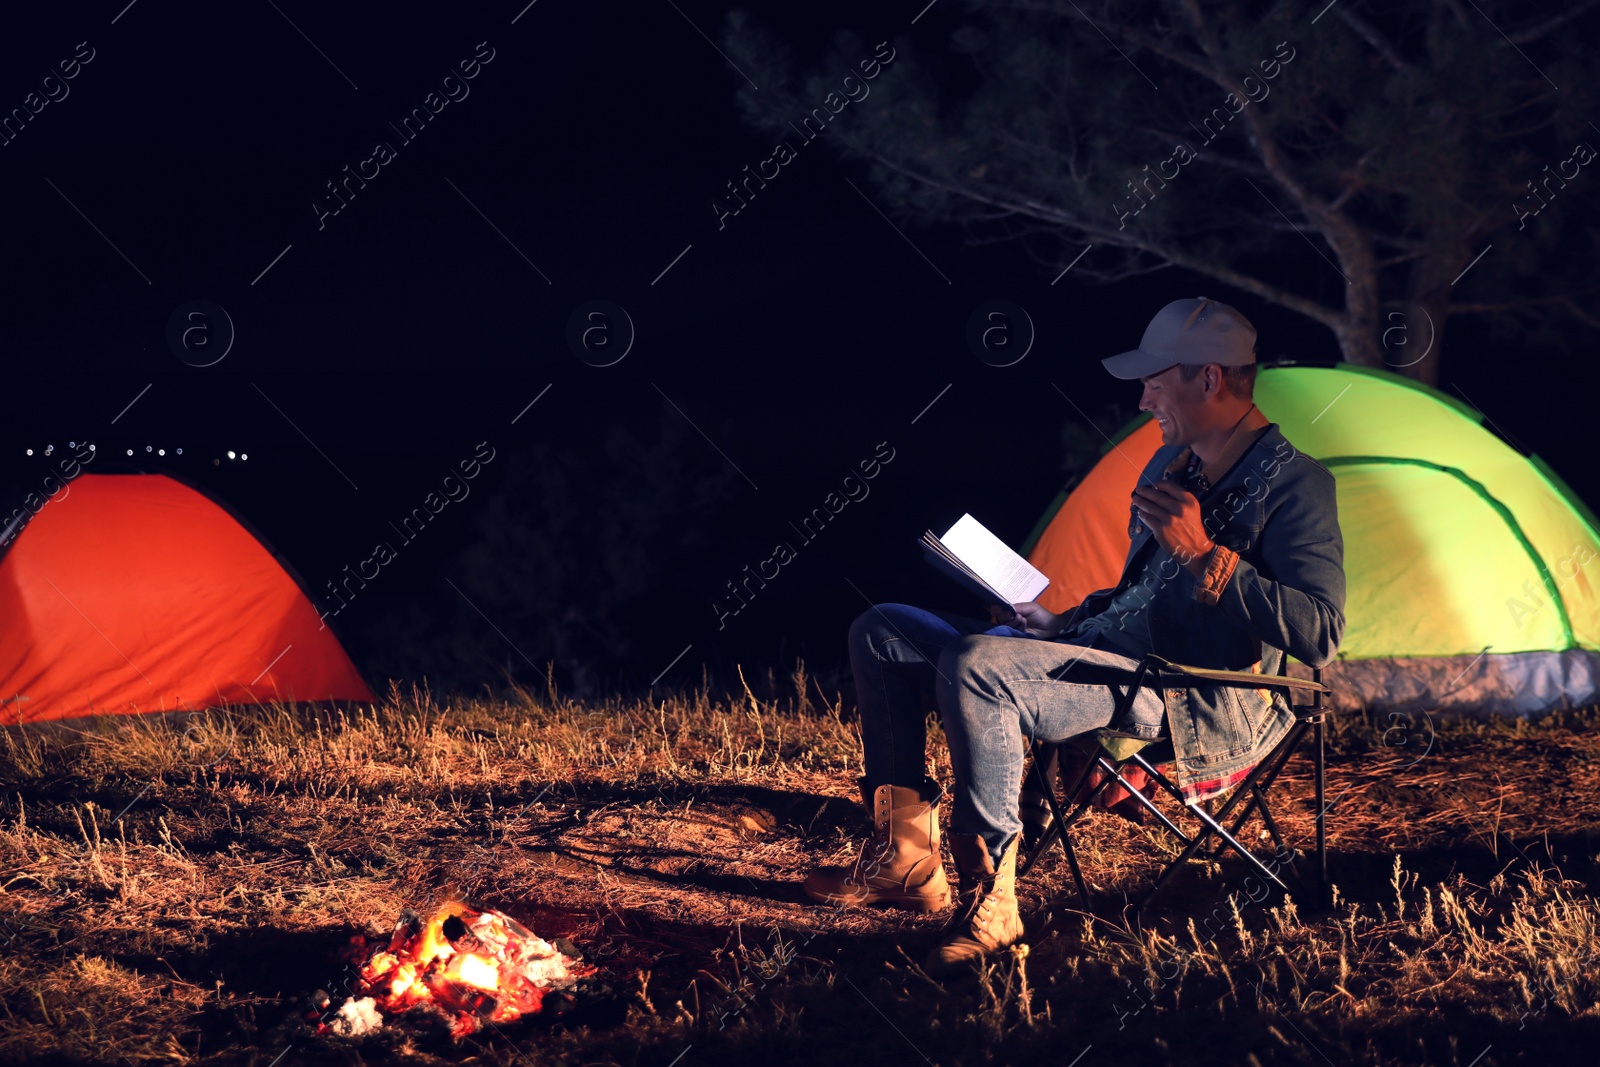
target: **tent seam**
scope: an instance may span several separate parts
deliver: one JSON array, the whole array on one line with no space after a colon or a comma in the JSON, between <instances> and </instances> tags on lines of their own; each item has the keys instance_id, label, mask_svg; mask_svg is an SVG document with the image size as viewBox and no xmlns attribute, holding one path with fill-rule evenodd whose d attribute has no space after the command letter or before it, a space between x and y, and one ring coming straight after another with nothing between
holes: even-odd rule
<instances>
[{"instance_id":1,"label":"tent seam","mask_svg":"<svg viewBox=\"0 0 1600 1067\"><path fill-rule=\"evenodd\" d=\"M1566 650L1578 647L1565 603L1546 563L1532 544L1508 507L1488 492L1486 487L1459 469L1416 458L1372 456L1324 457L1320 462L1327 467L1362 465L1411 465L1442 472L1457 479L1492 507L1534 563L1548 594L1557 608Z\"/></svg>"}]
</instances>

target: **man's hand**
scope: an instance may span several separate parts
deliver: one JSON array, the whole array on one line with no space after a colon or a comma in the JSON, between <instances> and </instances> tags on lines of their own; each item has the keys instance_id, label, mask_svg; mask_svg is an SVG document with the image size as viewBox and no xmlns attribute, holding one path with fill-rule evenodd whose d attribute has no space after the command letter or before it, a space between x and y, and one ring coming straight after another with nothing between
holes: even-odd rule
<instances>
[{"instance_id":1,"label":"man's hand","mask_svg":"<svg viewBox=\"0 0 1600 1067\"><path fill-rule=\"evenodd\" d=\"M1050 612L1036 602L1031 601L1010 605L993 604L989 606L991 621L997 624L1005 624L1049 638L1056 636L1062 629L1062 616Z\"/></svg>"},{"instance_id":2,"label":"man's hand","mask_svg":"<svg viewBox=\"0 0 1600 1067\"><path fill-rule=\"evenodd\" d=\"M1205 530L1197 498L1172 480L1162 479L1149 486L1137 485L1132 496L1143 520L1159 544L1196 577L1203 576L1214 545Z\"/></svg>"}]
</instances>

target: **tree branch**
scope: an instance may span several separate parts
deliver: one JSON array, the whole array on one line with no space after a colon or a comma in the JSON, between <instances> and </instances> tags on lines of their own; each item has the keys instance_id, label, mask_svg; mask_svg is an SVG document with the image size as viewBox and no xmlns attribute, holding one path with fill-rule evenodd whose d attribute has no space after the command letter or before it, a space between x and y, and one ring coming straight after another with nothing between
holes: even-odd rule
<instances>
[{"instance_id":1,"label":"tree branch","mask_svg":"<svg viewBox=\"0 0 1600 1067\"><path fill-rule=\"evenodd\" d=\"M1328 236L1328 230L1343 231L1350 229L1350 222L1309 189L1299 180L1277 142L1269 135L1253 110L1245 105L1240 113L1248 130L1250 140L1258 156L1275 182L1292 198L1303 213ZM1242 92L1242 86L1231 85L1220 73L1220 46L1205 22L1196 0L1184 0L1184 7L1189 15L1195 35L1214 72L1213 79L1236 95ZM1338 251L1338 243L1329 241Z\"/></svg>"},{"instance_id":2,"label":"tree branch","mask_svg":"<svg viewBox=\"0 0 1600 1067\"><path fill-rule=\"evenodd\" d=\"M1195 256L1176 248L1155 243L1126 230L1111 229L1108 225L1089 222L1057 207L1030 197L954 184L908 168L875 152L869 152L869 157L896 172L926 185L963 198L1054 223L1115 246L1141 251L1167 260L1173 264L1213 278L1300 313L1332 329L1337 329L1342 323L1342 311L1226 266Z\"/></svg>"},{"instance_id":3,"label":"tree branch","mask_svg":"<svg viewBox=\"0 0 1600 1067\"><path fill-rule=\"evenodd\" d=\"M1275 140L1269 136L1247 102L1241 110L1251 143L1267 174L1291 196L1304 214L1320 229L1350 230L1354 224L1338 208L1333 208L1303 185L1294 174L1288 160ZM1143 47L1217 85L1233 95L1248 98L1242 86L1233 84L1221 71L1217 53L1219 49L1217 42L1206 33L1204 20L1194 0L1186 0L1195 38L1202 48L1202 55L1198 56L1175 49L1165 42L1122 24L1108 21L1098 24L1110 29L1130 43Z\"/></svg>"},{"instance_id":4,"label":"tree branch","mask_svg":"<svg viewBox=\"0 0 1600 1067\"><path fill-rule=\"evenodd\" d=\"M1344 204L1359 191L1365 187L1365 183L1361 177L1361 172L1378 149L1372 148L1357 161L1351 171L1349 183L1344 191L1339 194L1329 205L1333 210L1342 212Z\"/></svg>"},{"instance_id":5,"label":"tree branch","mask_svg":"<svg viewBox=\"0 0 1600 1067\"><path fill-rule=\"evenodd\" d=\"M1596 329L1600 329L1600 319L1580 306L1574 301L1566 301L1565 306L1567 311L1586 325Z\"/></svg>"},{"instance_id":6,"label":"tree branch","mask_svg":"<svg viewBox=\"0 0 1600 1067\"><path fill-rule=\"evenodd\" d=\"M1375 244L1382 244L1401 249L1409 253L1408 258L1412 258L1427 251L1430 246L1426 241L1398 236L1390 236L1375 232L1373 232L1373 240Z\"/></svg>"},{"instance_id":7,"label":"tree branch","mask_svg":"<svg viewBox=\"0 0 1600 1067\"><path fill-rule=\"evenodd\" d=\"M1591 325L1597 325L1588 320L1575 304L1576 298L1600 292L1600 283L1592 286L1558 294L1490 303L1482 302L1454 303L1447 306L1447 314L1487 314L1512 312L1538 306L1564 305Z\"/></svg>"},{"instance_id":8,"label":"tree branch","mask_svg":"<svg viewBox=\"0 0 1600 1067\"><path fill-rule=\"evenodd\" d=\"M1237 159L1223 154L1212 148L1207 147L1195 153L1196 160L1204 160L1251 175L1265 178L1271 176L1259 162L1246 159ZM1139 126L1137 130L1177 142L1187 143L1182 135L1175 135L1151 127Z\"/></svg>"},{"instance_id":9,"label":"tree branch","mask_svg":"<svg viewBox=\"0 0 1600 1067\"><path fill-rule=\"evenodd\" d=\"M1197 56L1174 49L1158 38L1153 38L1124 25L1113 23L1103 23L1129 43L1146 49L1188 70L1230 92L1237 92L1239 88L1228 82L1204 56Z\"/></svg>"},{"instance_id":10,"label":"tree branch","mask_svg":"<svg viewBox=\"0 0 1600 1067\"><path fill-rule=\"evenodd\" d=\"M1409 72L1411 68L1398 51L1375 27L1362 18L1347 5L1340 7L1338 16L1365 40L1393 67L1398 71Z\"/></svg>"},{"instance_id":11,"label":"tree branch","mask_svg":"<svg viewBox=\"0 0 1600 1067\"><path fill-rule=\"evenodd\" d=\"M1588 0L1575 5L1570 9L1543 22L1506 35L1508 40L1515 45L1521 45L1535 41L1599 5L1600 0Z\"/></svg>"}]
</instances>

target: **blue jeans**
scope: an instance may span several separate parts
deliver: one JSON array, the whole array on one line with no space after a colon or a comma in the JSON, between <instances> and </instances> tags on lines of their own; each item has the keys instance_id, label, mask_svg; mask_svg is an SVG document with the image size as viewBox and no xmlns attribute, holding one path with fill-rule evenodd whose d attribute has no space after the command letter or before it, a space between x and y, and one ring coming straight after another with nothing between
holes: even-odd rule
<instances>
[{"instance_id":1,"label":"blue jeans","mask_svg":"<svg viewBox=\"0 0 1600 1067\"><path fill-rule=\"evenodd\" d=\"M1027 634L1009 625L887 602L860 614L850 626L848 646L860 712L866 777L871 788L884 784L917 787L926 779L925 698L933 695L946 733L955 780L951 833L982 835L996 862L1020 827L1018 800L1028 740L1061 741L1110 723L1115 697L1109 685L1127 683L1138 661L1108 649ZM1159 724L1165 709L1158 691L1144 688L1133 705L1134 720Z\"/></svg>"}]
</instances>

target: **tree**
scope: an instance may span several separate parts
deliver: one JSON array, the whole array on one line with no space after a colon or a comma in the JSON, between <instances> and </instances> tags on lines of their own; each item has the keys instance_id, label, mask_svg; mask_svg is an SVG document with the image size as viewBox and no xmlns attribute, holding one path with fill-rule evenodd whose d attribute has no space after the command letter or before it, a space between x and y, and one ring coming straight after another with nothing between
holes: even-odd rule
<instances>
[{"instance_id":1,"label":"tree","mask_svg":"<svg viewBox=\"0 0 1600 1067\"><path fill-rule=\"evenodd\" d=\"M1574 42L1595 39L1600 0L1579 0L1559 13L1523 0L1341 0L1331 5L1183 0L968 0L944 50L929 45L929 24L894 40L895 57L868 87L871 96L825 129L841 158L867 163L871 183L902 219L924 224L961 223L974 241L1016 240L1054 272L1076 261L1075 274L1106 282L1171 266L1185 268L1299 313L1332 330L1347 361L1390 368L1436 383L1445 323L1459 316L1510 313L1524 324L1559 309L1589 327L1600 326L1594 229L1579 225L1600 176L1584 169L1600 143L1600 97ZM762 88L740 88L740 110L751 126L795 142L799 116L833 117L828 96L870 51L855 33L837 33L828 58L805 75L776 36L736 10L728 19L723 48Z\"/></svg>"}]
</instances>

